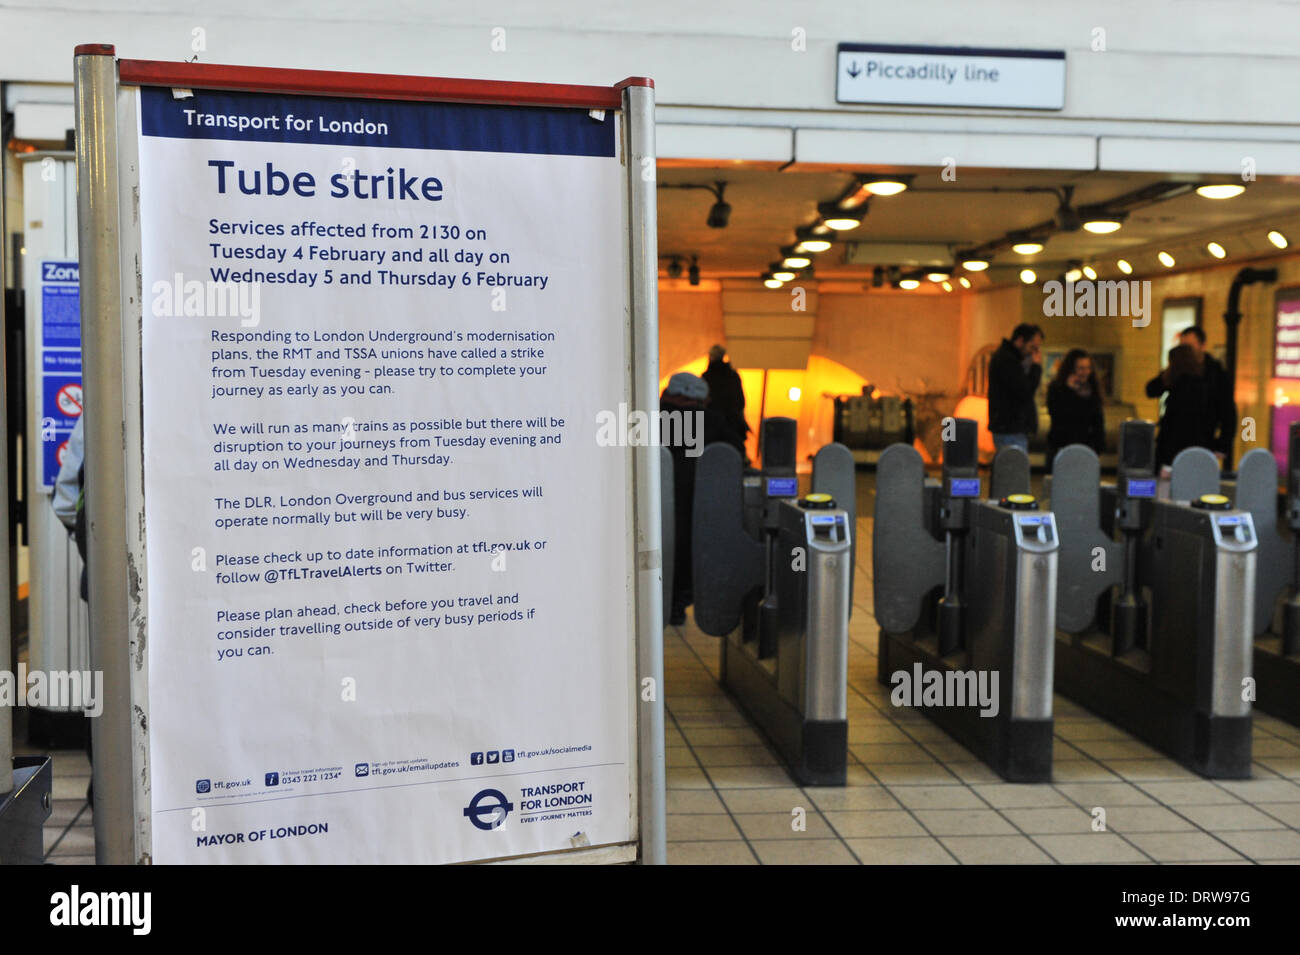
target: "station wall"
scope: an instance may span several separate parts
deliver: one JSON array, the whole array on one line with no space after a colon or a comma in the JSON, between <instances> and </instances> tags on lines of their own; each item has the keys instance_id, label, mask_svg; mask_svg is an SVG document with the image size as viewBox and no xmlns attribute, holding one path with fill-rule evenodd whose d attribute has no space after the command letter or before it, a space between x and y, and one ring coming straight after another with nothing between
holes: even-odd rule
<instances>
[{"instance_id":1,"label":"station wall","mask_svg":"<svg viewBox=\"0 0 1300 955\"><path fill-rule=\"evenodd\" d=\"M1159 403L1145 396L1145 383L1162 369L1170 343L1161 341L1161 316L1165 301L1198 297L1211 351L1220 351L1226 340L1223 316L1231 283L1242 262L1136 278L1151 280L1150 325L1135 328L1130 318L1044 316L1041 286L1012 286L953 294L853 289L850 283L824 283L819 291L810 362L801 373L770 376L768 414L790 414L800 419L800 459L832 438L828 395L850 393L867 384L914 399L922 423L951 412L966 391L967 369L980 350L998 343L1021 320L1043 326L1049 349L1056 351L1075 346L1115 353L1117 398L1134 406L1139 416L1156 419ZM1273 400L1272 364L1276 293L1281 289L1300 286L1300 255L1284 254L1251 264L1277 266L1280 280L1274 285L1251 286L1243 291L1236 393L1239 417L1255 421L1255 441L1244 441L1238 431L1236 458L1252 447L1268 447ZM709 345L724 341L721 289L714 282L689 291L660 283L660 374L665 377L681 367L700 371ZM750 411L756 413L762 375L748 375L745 380ZM785 397L792 382L803 392L799 402L790 402ZM788 301L788 289L769 293Z\"/></svg>"}]
</instances>

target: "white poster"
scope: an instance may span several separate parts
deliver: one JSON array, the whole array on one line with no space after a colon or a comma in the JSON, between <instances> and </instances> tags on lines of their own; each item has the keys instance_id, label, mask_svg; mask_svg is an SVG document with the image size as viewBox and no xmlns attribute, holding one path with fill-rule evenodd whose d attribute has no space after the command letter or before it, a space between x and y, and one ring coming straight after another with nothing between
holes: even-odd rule
<instances>
[{"instance_id":1,"label":"white poster","mask_svg":"<svg viewBox=\"0 0 1300 955\"><path fill-rule=\"evenodd\" d=\"M597 414L626 402L626 188L615 113L198 91L183 100L169 90L141 89L138 99L144 324L143 375L148 608L148 718L153 856L155 863L428 863L497 858L635 841L629 449L597 446Z\"/></svg>"}]
</instances>

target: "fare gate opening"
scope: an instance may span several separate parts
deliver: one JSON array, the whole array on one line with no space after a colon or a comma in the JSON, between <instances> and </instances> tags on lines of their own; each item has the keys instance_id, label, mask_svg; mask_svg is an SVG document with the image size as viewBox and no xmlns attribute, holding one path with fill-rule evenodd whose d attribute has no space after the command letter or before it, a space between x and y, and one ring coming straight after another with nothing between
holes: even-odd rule
<instances>
[{"instance_id":1,"label":"fare gate opening","mask_svg":"<svg viewBox=\"0 0 1300 955\"><path fill-rule=\"evenodd\" d=\"M800 499L795 464L794 422L784 417L762 421L762 468L745 471L738 451L722 442L707 446L697 463L692 548L696 625L705 633L720 637L720 682L765 731L801 785L845 785L847 770L847 676L856 512L853 461L847 449L833 443L822 448L814 458L811 493Z\"/></svg>"},{"instance_id":2,"label":"fare gate opening","mask_svg":"<svg viewBox=\"0 0 1300 955\"><path fill-rule=\"evenodd\" d=\"M1053 468L1052 505L1060 524L1061 544L1055 677L1057 690L1209 778L1249 778L1251 769L1251 673L1258 541L1251 512L1232 509L1229 498L1219 493L1219 468L1213 454L1202 448L1189 448L1174 459L1170 501L1156 498L1154 429L1150 422L1130 421L1121 426L1121 465L1115 485L1101 484L1098 458L1091 449L1077 444L1058 451Z\"/></svg>"},{"instance_id":3,"label":"fare gate opening","mask_svg":"<svg viewBox=\"0 0 1300 955\"><path fill-rule=\"evenodd\" d=\"M981 499L982 481L977 468L976 422L955 418L950 441L945 441L942 480L927 479L921 455L912 447L896 444L882 452L878 468L873 545L874 600L879 631L878 680L893 687L891 702L914 707L972 751L1009 782L1037 782L1050 780L1052 747L1052 671L1058 537L1054 514L1041 510L1028 488L1028 461L1020 449L1004 449L997 458L991 484L1003 496Z\"/></svg>"}]
</instances>

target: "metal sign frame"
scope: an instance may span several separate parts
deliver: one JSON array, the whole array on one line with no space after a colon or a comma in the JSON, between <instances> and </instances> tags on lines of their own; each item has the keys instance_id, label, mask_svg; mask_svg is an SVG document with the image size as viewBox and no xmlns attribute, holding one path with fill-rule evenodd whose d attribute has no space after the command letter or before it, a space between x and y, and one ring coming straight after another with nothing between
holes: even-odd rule
<instances>
[{"instance_id":1,"label":"metal sign frame","mask_svg":"<svg viewBox=\"0 0 1300 955\"><path fill-rule=\"evenodd\" d=\"M74 55L81 307L86 405L87 514L92 616L91 663L104 677L104 714L93 725L96 858L99 864L151 863L147 582L141 350L143 321L138 142L133 93L140 85L394 100L611 110L619 114L624 166L628 287L624 320L623 389L633 407L653 414L658 407L657 266L653 82L636 76L609 87L506 82L117 59L112 44L76 46ZM642 863L664 864L666 852L662 636L662 563L658 448L638 445L625 450L630 456L628 547L631 587L628 706L637 856ZM625 861L626 853L617 846L567 850L530 857L529 861L582 862Z\"/></svg>"}]
</instances>

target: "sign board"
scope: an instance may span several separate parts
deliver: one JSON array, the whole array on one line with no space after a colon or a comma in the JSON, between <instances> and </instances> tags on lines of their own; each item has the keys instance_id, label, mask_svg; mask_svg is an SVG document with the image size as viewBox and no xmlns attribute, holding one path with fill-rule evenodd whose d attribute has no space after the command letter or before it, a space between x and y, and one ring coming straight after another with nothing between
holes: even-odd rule
<instances>
[{"instance_id":1,"label":"sign board","mask_svg":"<svg viewBox=\"0 0 1300 955\"><path fill-rule=\"evenodd\" d=\"M40 472L43 489L50 490L54 487L70 435L83 409L81 377L79 269L77 262L44 260L40 264L41 277L40 382Z\"/></svg>"},{"instance_id":2,"label":"sign board","mask_svg":"<svg viewBox=\"0 0 1300 955\"><path fill-rule=\"evenodd\" d=\"M139 352L140 435L138 463L128 453L126 486L141 485L148 664L133 676L137 708L145 690L148 730L133 730L150 785L137 788L138 847L161 863L444 863L558 854L628 862L647 836L641 775L656 756L644 746L647 715L639 688L649 610L659 616L660 577L639 572L636 543L650 450L597 440L601 412L642 402L631 343L646 337L629 297L654 253L632 239L629 176L646 164L630 151L628 95L618 90L259 70L232 81L236 68L123 62L117 99L123 182L138 190L142 317L135 343L124 290L124 336ZM121 261L138 239L124 226Z\"/></svg>"},{"instance_id":3,"label":"sign board","mask_svg":"<svg viewBox=\"0 0 1300 955\"><path fill-rule=\"evenodd\" d=\"M836 98L838 103L1060 110L1064 107L1065 83L1065 51L842 43L837 47Z\"/></svg>"},{"instance_id":4,"label":"sign board","mask_svg":"<svg viewBox=\"0 0 1300 955\"><path fill-rule=\"evenodd\" d=\"M1300 418L1300 289L1282 289L1277 292L1274 343L1273 379L1271 386L1272 419L1271 423L1270 448L1278 464L1280 480L1285 480L1289 463L1289 431L1292 423Z\"/></svg>"}]
</instances>

